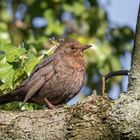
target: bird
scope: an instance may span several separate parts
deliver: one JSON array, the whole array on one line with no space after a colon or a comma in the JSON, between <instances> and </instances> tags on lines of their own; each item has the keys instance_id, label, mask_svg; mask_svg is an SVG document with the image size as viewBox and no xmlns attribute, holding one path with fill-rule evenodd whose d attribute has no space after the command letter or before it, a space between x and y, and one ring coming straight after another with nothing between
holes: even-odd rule
<instances>
[{"instance_id":1,"label":"bird","mask_svg":"<svg viewBox=\"0 0 140 140\"><path fill-rule=\"evenodd\" d=\"M15 101L19 101L24 103L23 104L27 102L31 103L35 103L43 105L47 105L48 108L52 109L57 106L57 105L66 103L80 92L80 90L85 82L85 77L86 71L84 59L84 50L85 50L91 47L91 45L83 45L78 41L74 39L64 39L63 41L61 40L52 55L45 59L39 64L37 65L28 78L23 81L20 86L16 88L11 92L4 94L0 96L0 105L1 105Z\"/></svg>"}]
</instances>

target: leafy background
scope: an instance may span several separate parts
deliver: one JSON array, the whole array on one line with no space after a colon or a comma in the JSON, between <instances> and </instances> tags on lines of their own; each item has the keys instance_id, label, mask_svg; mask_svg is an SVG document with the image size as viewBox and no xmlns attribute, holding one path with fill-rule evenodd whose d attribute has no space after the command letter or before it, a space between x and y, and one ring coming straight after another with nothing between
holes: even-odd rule
<instances>
[{"instance_id":1,"label":"leafy background","mask_svg":"<svg viewBox=\"0 0 140 140\"><path fill-rule=\"evenodd\" d=\"M79 0L75 1L63 0L54 0L48 1L44 0L38 1L40 0L23 0L19 1L15 0L10 0L4 1L0 1L0 94L4 94L12 90L17 86L28 76L29 76L36 64L38 64L43 58L48 56L50 52L48 51L52 46L49 40L51 38L74 38L78 40L83 44L91 44L94 46L85 52L85 58L87 69L87 82L76 99L76 101L82 99L91 94L93 89L99 89L100 83L102 76L106 74L111 71L114 71L122 69L120 58L124 56L127 52L131 52L132 50L131 44L134 36L133 30L130 27L126 26L111 27L108 15L104 9L100 6L98 0ZM108 92L114 84L120 85L121 90L121 82L122 78L117 77L112 79L106 84L107 86L106 92ZM20 109L21 103L12 103L1 107L1 109L12 110ZM22 109L40 109L41 106L30 104L26 104ZM74 103L75 101L71 102Z\"/></svg>"}]
</instances>

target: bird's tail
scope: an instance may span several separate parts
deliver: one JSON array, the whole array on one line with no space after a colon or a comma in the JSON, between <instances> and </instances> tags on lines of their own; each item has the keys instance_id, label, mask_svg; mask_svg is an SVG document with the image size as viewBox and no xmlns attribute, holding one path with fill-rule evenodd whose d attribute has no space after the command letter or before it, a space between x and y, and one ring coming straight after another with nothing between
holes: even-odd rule
<instances>
[{"instance_id":1,"label":"bird's tail","mask_svg":"<svg viewBox=\"0 0 140 140\"><path fill-rule=\"evenodd\" d=\"M15 101L23 101L25 96L24 87L23 87L16 89L13 91L6 94L1 95L0 98L0 105L2 105Z\"/></svg>"}]
</instances>

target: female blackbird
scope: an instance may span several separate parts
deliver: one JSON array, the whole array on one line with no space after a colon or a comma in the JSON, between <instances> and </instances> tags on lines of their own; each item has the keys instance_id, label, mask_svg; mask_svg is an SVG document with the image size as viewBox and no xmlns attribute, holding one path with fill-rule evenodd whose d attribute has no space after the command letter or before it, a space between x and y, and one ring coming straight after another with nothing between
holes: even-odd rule
<instances>
[{"instance_id":1,"label":"female blackbird","mask_svg":"<svg viewBox=\"0 0 140 140\"><path fill-rule=\"evenodd\" d=\"M13 91L4 95L0 96L0 105L8 103L14 101L22 101L23 103L28 102L32 102L40 104L46 104L49 108L53 108L55 104L56 105L64 103L68 101L76 95L77 95L83 85L85 73L85 65L83 55L83 51L88 48L92 46L89 45L83 46L77 41L73 39L69 40L67 40L61 41L59 45L56 49L53 55L43 61L42 63L38 64L29 77L17 88Z\"/></svg>"}]
</instances>

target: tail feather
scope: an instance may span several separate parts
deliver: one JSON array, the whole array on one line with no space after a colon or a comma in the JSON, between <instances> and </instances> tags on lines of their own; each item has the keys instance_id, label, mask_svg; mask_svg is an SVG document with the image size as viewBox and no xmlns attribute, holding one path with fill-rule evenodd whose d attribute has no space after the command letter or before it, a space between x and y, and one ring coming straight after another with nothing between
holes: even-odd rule
<instances>
[{"instance_id":1,"label":"tail feather","mask_svg":"<svg viewBox=\"0 0 140 140\"><path fill-rule=\"evenodd\" d=\"M2 105L15 101L23 101L25 96L25 94L24 87L22 87L17 89L16 89L13 91L6 94L1 95L0 98L0 105Z\"/></svg>"}]
</instances>

